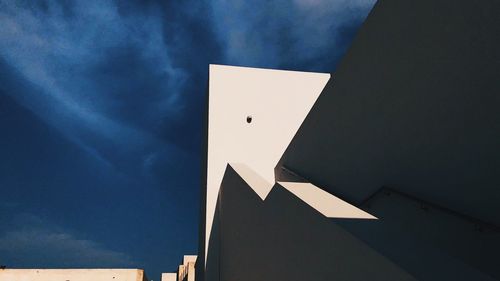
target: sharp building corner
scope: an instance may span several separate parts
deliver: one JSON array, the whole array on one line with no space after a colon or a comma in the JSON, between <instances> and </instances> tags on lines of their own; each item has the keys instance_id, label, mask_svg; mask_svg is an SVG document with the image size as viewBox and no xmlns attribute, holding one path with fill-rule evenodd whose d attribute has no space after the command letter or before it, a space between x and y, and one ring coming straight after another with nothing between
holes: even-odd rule
<instances>
[{"instance_id":1,"label":"sharp building corner","mask_svg":"<svg viewBox=\"0 0 500 281\"><path fill-rule=\"evenodd\" d=\"M500 2L492 0L470 1L413 1L379 0L334 74L313 73L212 65L209 69L205 154L203 178L199 253L196 265L196 280L210 281L301 280L500 280L500 188L500 16Z\"/></svg>"}]
</instances>

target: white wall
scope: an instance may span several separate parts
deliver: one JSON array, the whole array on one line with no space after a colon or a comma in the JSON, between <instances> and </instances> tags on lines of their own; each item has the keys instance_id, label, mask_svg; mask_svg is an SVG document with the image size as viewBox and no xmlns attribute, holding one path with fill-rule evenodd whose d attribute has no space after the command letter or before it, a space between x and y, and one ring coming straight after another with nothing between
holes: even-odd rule
<instances>
[{"instance_id":1,"label":"white wall","mask_svg":"<svg viewBox=\"0 0 500 281\"><path fill-rule=\"evenodd\" d=\"M144 271L141 269L5 269L0 271L0 281L143 281L144 277Z\"/></svg>"},{"instance_id":2,"label":"white wall","mask_svg":"<svg viewBox=\"0 0 500 281\"><path fill-rule=\"evenodd\" d=\"M258 174L264 181L264 188L254 190L263 200L275 183L274 174L274 168L330 78L330 74L252 68L217 65L210 65L209 88L207 173L205 259L207 255L209 241L219 189L227 164L233 164L242 163ZM247 124L247 116L252 116L252 122Z\"/></svg>"}]
</instances>

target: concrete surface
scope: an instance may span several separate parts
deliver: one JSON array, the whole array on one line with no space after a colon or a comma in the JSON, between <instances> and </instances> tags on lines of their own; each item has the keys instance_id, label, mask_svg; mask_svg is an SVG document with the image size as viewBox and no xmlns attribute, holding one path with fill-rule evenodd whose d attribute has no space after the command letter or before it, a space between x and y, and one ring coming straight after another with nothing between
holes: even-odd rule
<instances>
[{"instance_id":1,"label":"concrete surface","mask_svg":"<svg viewBox=\"0 0 500 281\"><path fill-rule=\"evenodd\" d=\"M162 277L161 281L177 281L177 274L175 273L162 273Z\"/></svg>"},{"instance_id":2,"label":"concrete surface","mask_svg":"<svg viewBox=\"0 0 500 281\"><path fill-rule=\"evenodd\" d=\"M0 271L0 281L147 281L144 271L141 269L5 269Z\"/></svg>"}]
</instances>

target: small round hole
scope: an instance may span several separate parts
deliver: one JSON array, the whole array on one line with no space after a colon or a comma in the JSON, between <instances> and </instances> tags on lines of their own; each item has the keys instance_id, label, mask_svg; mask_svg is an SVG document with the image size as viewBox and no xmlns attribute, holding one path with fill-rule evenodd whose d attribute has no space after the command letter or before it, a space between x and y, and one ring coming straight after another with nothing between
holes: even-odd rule
<instances>
[{"instance_id":1,"label":"small round hole","mask_svg":"<svg viewBox=\"0 0 500 281\"><path fill-rule=\"evenodd\" d=\"M252 121L252 116L247 116L246 121L248 122L246 123L251 123Z\"/></svg>"}]
</instances>

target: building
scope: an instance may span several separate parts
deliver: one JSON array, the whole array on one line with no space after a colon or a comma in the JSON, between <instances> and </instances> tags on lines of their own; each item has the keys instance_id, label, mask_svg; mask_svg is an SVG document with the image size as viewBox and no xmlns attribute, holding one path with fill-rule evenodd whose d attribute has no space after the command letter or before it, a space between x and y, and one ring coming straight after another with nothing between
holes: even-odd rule
<instances>
[{"instance_id":1,"label":"building","mask_svg":"<svg viewBox=\"0 0 500 281\"><path fill-rule=\"evenodd\" d=\"M310 73L210 65L207 110L205 172L203 176L199 258L196 263L197 280L243 281L250 280L500 280L500 78L500 2L493 0L470 1L396 0L379 0L334 74Z\"/></svg>"},{"instance_id":2,"label":"building","mask_svg":"<svg viewBox=\"0 0 500 281\"><path fill-rule=\"evenodd\" d=\"M148 281L147 277L142 269L0 269L0 280L3 281L91 281Z\"/></svg>"},{"instance_id":3,"label":"building","mask_svg":"<svg viewBox=\"0 0 500 281\"><path fill-rule=\"evenodd\" d=\"M176 273L163 273L162 276L162 280L160 281L195 281L195 266L197 258L197 256L195 255L184 255L182 264L180 264Z\"/></svg>"}]
</instances>

